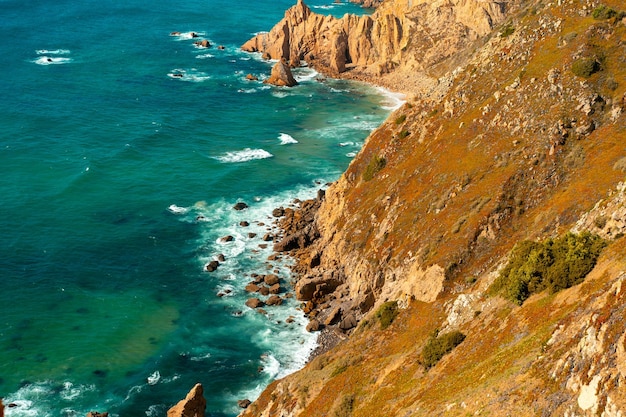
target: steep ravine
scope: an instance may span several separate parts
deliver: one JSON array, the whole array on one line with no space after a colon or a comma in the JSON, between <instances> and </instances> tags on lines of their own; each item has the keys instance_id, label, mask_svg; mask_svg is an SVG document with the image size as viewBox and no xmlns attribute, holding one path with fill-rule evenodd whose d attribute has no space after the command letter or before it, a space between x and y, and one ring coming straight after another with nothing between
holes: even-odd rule
<instances>
[{"instance_id":1,"label":"steep ravine","mask_svg":"<svg viewBox=\"0 0 626 417\"><path fill-rule=\"evenodd\" d=\"M626 253L621 231L624 226L623 185L625 168L626 30L622 16L598 13L600 4L577 1L548 3L432 2L386 1L369 20L352 17L333 19L315 16L300 1L270 33L250 40L255 49L298 64L303 58L324 72L386 85L409 94L408 102L375 131L342 177L300 211L288 213L283 222L287 237L276 248L289 251L298 258L296 291L306 312L319 326L348 338L330 351L317 357L302 370L271 385L242 416L397 416L441 414L462 415L622 415L626 410L623 304L623 287ZM609 245L585 282L556 294L539 293L520 306L486 292L516 242L560 236L575 226L607 237ZM433 368L425 370L420 351L434 330L462 330L467 339ZM385 301L395 301L402 309L389 328L382 330L374 314ZM580 73L579 63L591 62L589 73ZM605 5L618 11L624 4L608 0ZM351 43L351 33L358 33L359 47ZM334 59L345 55L345 69Z\"/></svg>"}]
</instances>

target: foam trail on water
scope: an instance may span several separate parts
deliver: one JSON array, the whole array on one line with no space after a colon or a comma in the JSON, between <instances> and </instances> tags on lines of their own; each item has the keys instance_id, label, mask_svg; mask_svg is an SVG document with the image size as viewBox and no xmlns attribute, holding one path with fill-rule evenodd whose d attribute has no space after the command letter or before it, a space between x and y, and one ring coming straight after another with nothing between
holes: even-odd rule
<instances>
[{"instance_id":1,"label":"foam trail on water","mask_svg":"<svg viewBox=\"0 0 626 417\"><path fill-rule=\"evenodd\" d=\"M33 62L39 65L52 65L65 64L70 62L73 60L70 58L58 57L42 56L41 57L34 60Z\"/></svg>"},{"instance_id":2,"label":"foam trail on water","mask_svg":"<svg viewBox=\"0 0 626 417\"><path fill-rule=\"evenodd\" d=\"M227 152L220 156L214 157L219 161L225 163L237 163L260 159L264 159L273 157L272 154L262 149L257 149L245 148L244 150Z\"/></svg>"},{"instance_id":3,"label":"foam trail on water","mask_svg":"<svg viewBox=\"0 0 626 417\"><path fill-rule=\"evenodd\" d=\"M299 142L290 135L285 133L280 133L278 138L281 142L281 145L292 144L298 143Z\"/></svg>"}]
</instances>

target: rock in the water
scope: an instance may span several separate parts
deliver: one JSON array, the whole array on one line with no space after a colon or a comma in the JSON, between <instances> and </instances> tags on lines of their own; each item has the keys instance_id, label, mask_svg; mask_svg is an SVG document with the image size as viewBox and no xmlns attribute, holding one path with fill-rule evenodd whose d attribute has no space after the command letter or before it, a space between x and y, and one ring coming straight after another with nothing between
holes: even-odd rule
<instances>
[{"instance_id":1,"label":"rock in the water","mask_svg":"<svg viewBox=\"0 0 626 417\"><path fill-rule=\"evenodd\" d=\"M280 282L280 278L276 275L274 274L269 274L264 277L264 281L266 285L272 286Z\"/></svg>"},{"instance_id":2,"label":"rock in the water","mask_svg":"<svg viewBox=\"0 0 626 417\"><path fill-rule=\"evenodd\" d=\"M269 293L274 294L278 294L281 292L281 288L279 283L277 283L273 285L269 288Z\"/></svg>"},{"instance_id":3,"label":"rock in the water","mask_svg":"<svg viewBox=\"0 0 626 417\"><path fill-rule=\"evenodd\" d=\"M214 260L205 265L205 271L209 272L213 272L214 271L218 268L219 264L219 262Z\"/></svg>"},{"instance_id":4,"label":"rock in the water","mask_svg":"<svg viewBox=\"0 0 626 417\"><path fill-rule=\"evenodd\" d=\"M252 293L260 291L259 290L259 286L254 283L250 282L252 283L247 284L244 291Z\"/></svg>"},{"instance_id":5,"label":"rock in the water","mask_svg":"<svg viewBox=\"0 0 626 417\"><path fill-rule=\"evenodd\" d=\"M212 47L209 41L207 40L200 40L202 41L197 41L193 43L199 47L206 48Z\"/></svg>"},{"instance_id":6,"label":"rock in the water","mask_svg":"<svg viewBox=\"0 0 626 417\"><path fill-rule=\"evenodd\" d=\"M233 207L233 209L238 210L238 211L243 210L249 207L248 206L245 202L237 202Z\"/></svg>"},{"instance_id":7,"label":"rock in the water","mask_svg":"<svg viewBox=\"0 0 626 417\"><path fill-rule=\"evenodd\" d=\"M281 305L283 300L278 296L276 295L272 295L266 300L266 304L271 306L274 305Z\"/></svg>"},{"instance_id":8,"label":"rock in the water","mask_svg":"<svg viewBox=\"0 0 626 417\"><path fill-rule=\"evenodd\" d=\"M218 254L217 259L220 262L224 262L225 260L225 255L223 254Z\"/></svg>"},{"instance_id":9,"label":"rock in the water","mask_svg":"<svg viewBox=\"0 0 626 417\"><path fill-rule=\"evenodd\" d=\"M232 235L228 235L223 237L219 240L222 242L229 242L234 240L234 237Z\"/></svg>"},{"instance_id":10,"label":"rock in the water","mask_svg":"<svg viewBox=\"0 0 626 417\"><path fill-rule=\"evenodd\" d=\"M255 309L259 307L262 307L266 304L258 298L251 298L247 300L245 304L249 307L253 309Z\"/></svg>"},{"instance_id":11,"label":"rock in the water","mask_svg":"<svg viewBox=\"0 0 626 417\"><path fill-rule=\"evenodd\" d=\"M251 403L251 401L247 399L243 399L238 401L238 406L243 409L246 409Z\"/></svg>"},{"instance_id":12,"label":"rock in the water","mask_svg":"<svg viewBox=\"0 0 626 417\"><path fill-rule=\"evenodd\" d=\"M258 81L258 77L255 76L251 74L247 74L246 77L247 80L252 81Z\"/></svg>"},{"instance_id":13,"label":"rock in the water","mask_svg":"<svg viewBox=\"0 0 626 417\"><path fill-rule=\"evenodd\" d=\"M108 412L101 413L99 412L92 411L88 413L87 413L86 417L108 417ZM0 416L2 415L0 412Z\"/></svg>"},{"instance_id":14,"label":"rock in the water","mask_svg":"<svg viewBox=\"0 0 626 417\"><path fill-rule=\"evenodd\" d=\"M288 64L285 59L281 59L280 61L276 63L272 69L270 76L264 83L280 86L292 87L298 84L294 77Z\"/></svg>"},{"instance_id":15,"label":"rock in the water","mask_svg":"<svg viewBox=\"0 0 626 417\"><path fill-rule=\"evenodd\" d=\"M278 207L280 208L275 208L272 212L273 217L280 217L284 216L285 212L285 209L282 207Z\"/></svg>"},{"instance_id":16,"label":"rock in the water","mask_svg":"<svg viewBox=\"0 0 626 417\"><path fill-rule=\"evenodd\" d=\"M206 400L203 396L203 386L198 382L187 395L186 397L173 407L168 410L167 417L205 417Z\"/></svg>"}]
</instances>

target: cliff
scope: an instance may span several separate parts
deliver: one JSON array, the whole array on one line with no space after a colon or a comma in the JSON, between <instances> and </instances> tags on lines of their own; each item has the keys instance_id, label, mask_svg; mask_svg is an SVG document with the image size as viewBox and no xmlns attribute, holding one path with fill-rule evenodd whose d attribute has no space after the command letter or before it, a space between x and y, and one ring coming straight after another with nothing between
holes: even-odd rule
<instances>
[{"instance_id":1,"label":"cliff","mask_svg":"<svg viewBox=\"0 0 626 417\"><path fill-rule=\"evenodd\" d=\"M267 58L278 60L285 59L293 66L298 66L303 61L328 75L365 80L374 75L379 83L399 86L398 78L400 71L404 80L424 84L426 79L433 83L432 77L437 77L464 54L467 48L489 33L493 27L503 21L507 11L517 8L516 1L509 2L473 0L437 1L390 1L381 3L372 16L356 16L347 14L341 19L313 13L302 1L298 0L297 4L285 12L285 17L268 32L259 34L244 44L241 49L250 52L260 52ZM414 72L421 72L422 77L414 77Z\"/></svg>"},{"instance_id":2,"label":"cliff","mask_svg":"<svg viewBox=\"0 0 626 417\"><path fill-rule=\"evenodd\" d=\"M383 3L372 17L334 19L314 15L300 1L273 30L250 41L245 47L294 61L308 58L320 70L395 87L409 94L409 100L367 139L365 146L340 179L315 201L283 219L286 236L276 249L289 251L298 258L296 291L306 313L328 330L348 338L295 374L272 384L246 412L244 416L453 415L624 415L626 395L621 386L626 378L623 272L626 268L624 188L626 124L626 51L623 3L609 0L605 5L583 2L420 2L392 0ZM562 291L539 291L519 306L492 289L516 242L560 237L570 230L587 231L607 238L607 246L584 282ZM461 331L465 340L437 363L430 366L423 349L440 334Z\"/></svg>"}]
</instances>

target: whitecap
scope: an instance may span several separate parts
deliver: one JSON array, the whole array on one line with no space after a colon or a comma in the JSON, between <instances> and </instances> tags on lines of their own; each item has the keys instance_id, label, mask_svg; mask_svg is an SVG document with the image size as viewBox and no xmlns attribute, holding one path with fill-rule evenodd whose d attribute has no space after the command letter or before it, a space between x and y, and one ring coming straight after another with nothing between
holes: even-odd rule
<instances>
[{"instance_id":1,"label":"whitecap","mask_svg":"<svg viewBox=\"0 0 626 417\"><path fill-rule=\"evenodd\" d=\"M74 400L79 397L85 392L90 391L95 391L95 385L79 385L78 387L74 386L75 385L68 381L63 383L63 388L60 392L60 397L66 401L70 401Z\"/></svg>"},{"instance_id":2,"label":"whitecap","mask_svg":"<svg viewBox=\"0 0 626 417\"><path fill-rule=\"evenodd\" d=\"M166 414L168 408L166 405L162 404L158 404L154 405L150 405L146 411L145 412L145 413L147 417L156 417L161 416Z\"/></svg>"},{"instance_id":3,"label":"whitecap","mask_svg":"<svg viewBox=\"0 0 626 417\"><path fill-rule=\"evenodd\" d=\"M403 105L406 101L406 95L402 93L393 92L382 87L376 87L377 91L383 95L384 99L381 107L386 110L390 110L392 111L397 109Z\"/></svg>"},{"instance_id":4,"label":"whitecap","mask_svg":"<svg viewBox=\"0 0 626 417\"><path fill-rule=\"evenodd\" d=\"M45 55L33 61L35 63L39 65L52 65L65 64L71 62L72 60L71 58L57 57L53 57Z\"/></svg>"},{"instance_id":5,"label":"whitecap","mask_svg":"<svg viewBox=\"0 0 626 417\"><path fill-rule=\"evenodd\" d=\"M353 158L357 155L357 152L350 152L346 154L346 157Z\"/></svg>"},{"instance_id":6,"label":"whitecap","mask_svg":"<svg viewBox=\"0 0 626 417\"><path fill-rule=\"evenodd\" d=\"M161 378L160 372L157 370L149 376L147 378L147 383L150 385L156 385L159 381Z\"/></svg>"},{"instance_id":7,"label":"whitecap","mask_svg":"<svg viewBox=\"0 0 626 417\"><path fill-rule=\"evenodd\" d=\"M210 358L211 357L211 353L206 353L206 354L199 356L194 356L189 359L192 361L197 361L195 362L203 361Z\"/></svg>"},{"instance_id":8,"label":"whitecap","mask_svg":"<svg viewBox=\"0 0 626 417\"><path fill-rule=\"evenodd\" d=\"M272 96L276 97L277 98L284 98L288 96L289 94L287 92L281 91L274 91L273 93L272 91Z\"/></svg>"},{"instance_id":9,"label":"whitecap","mask_svg":"<svg viewBox=\"0 0 626 417\"><path fill-rule=\"evenodd\" d=\"M294 71L294 77L299 83L310 81L316 79L319 75L319 73L312 68L308 67L301 67L295 70Z\"/></svg>"},{"instance_id":10,"label":"whitecap","mask_svg":"<svg viewBox=\"0 0 626 417\"><path fill-rule=\"evenodd\" d=\"M42 49L35 52L39 55L43 55L47 54L52 55L63 55L70 54L71 51L66 49L56 49L52 50Z\"/></svg>"},{"instance_id":11,"label":"whitecap","mask_svg":"<svg viewBox=\"0 0 626 417\"><path fill-rule=\"evenodd\" d=\"M171 204L168 208L169 211L174 214L186 214L189 210L189 208L177 206L176 204Z\"/></svg>"},{"instance_id":12,"label":"whitecap","mask_svg":"<svg viewBox=\"0 0 626 417\"><path fill-rule=\"evenodd\" d=\"M175 69L171 71L171 72L167 74L170 78L177 79L182 81L195 82L201 82L212 78L207 74L201 71L199 71L193 68L189 70L179 69Z\"/></svg>"},{"instance_id":13,"label":"whitecap","mask_svg":"<svg viewBox=\"0 0 626 417\"><path fill-rule=\"evenodd\" d=\"M273 157L272 154L262 149L256 149L246 148L240 151L235 151L227 152L223 155L214 158L221 162L226 163L237 163L260 159L264 159Z\"/></svg>"},{"instance_id":14,"label":"whitecap","mask_svg":"<svg viewBox=\"0 0 626 417\"><path fill-rule=\"evenodd\" d=\"M188 31L190 32L174 32L170 33L170 36L177 38L179 40L183 40L196 39L200 37L206 35L204 34L206 33L202 32Z\"/></svg>"},{"instance_id":15,"label":"whitecap","mask_svg":"<svg viewBox=\"0 0 626 417\"><path fill-rule=\"evenodd\" d=\"M285 133L280 133L278 138L281 142L281 145L292 144L298 143L299 142L290 135Z\"/></svg>"},{"instance_id":16,"label":"whitecap","mask_svg":"<svg viewBox=\"0 0 626 417\"><path fill-rule=\"evenodd\" d=\"M339 143L340 148L341 147L352 146L356 146L356 143L354 142L349 141L347 142L343 142Z\"/></svg>"},{"instance_id":17,"label":"whitecap","mask_svg":"<svg viewBox=\"0 0 626 417\"><path fill-rule=\"evenodd\" d=\"M196 59L205 59L214 58L214 55L207 53L205 54L200 54L196 56Z\"/></svg>"},{"instance_id":18,"label":"whitecap","mask_svg":"<svg viewBox=\"0 0 626 417\"><path fill-rule=\"evenodd\" d=\"M263 372L267 374L271 379L275 378L279 374L281 367L280 362L271 354L264 354L262 357Z\"/></svg>"}]
</instances>

